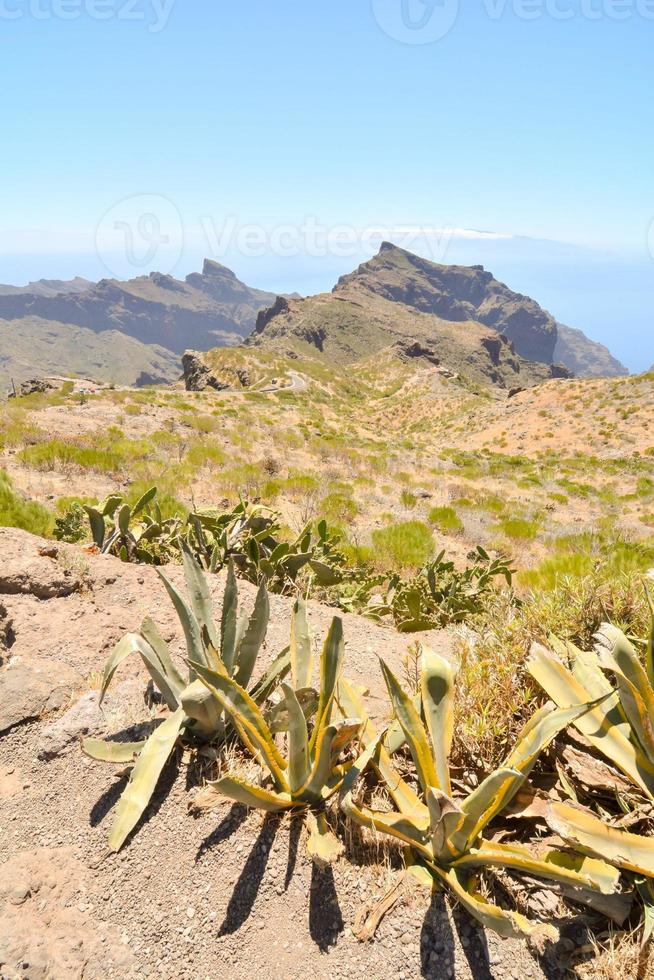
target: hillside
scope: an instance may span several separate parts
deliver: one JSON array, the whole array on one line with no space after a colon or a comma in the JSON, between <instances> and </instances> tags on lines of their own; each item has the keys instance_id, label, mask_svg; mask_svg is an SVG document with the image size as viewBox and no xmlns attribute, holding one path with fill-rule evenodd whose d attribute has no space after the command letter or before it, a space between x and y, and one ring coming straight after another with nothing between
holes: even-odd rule
<instances>
[{"instance_id":1,"label":"hillside","mask_svg":"<svg viewBox=\"0 0 654 980\"><path fill-rule=\"evenodd\" d=\"M181 373L180 356L189 345L202 349L237 344L252 331L258 311L274 302L276 295L246 286L231 271L207 259L202 273L190 274L184 282L156 273L127 281L104 280L96 284L77 279L70 282L42 281L23 287L0 287L0 384L6 384L8 376L32 377L50 373L79 373L133 385L143 380L171 382Z\"/></svg>"},{"instance_id":2,"label":"hillside","mask_svg":"<svg viewBox=\"0 0 654 980\"><path fill-rule=\"evenodd\" d=\"M580 376L613 376L629 373L603 346L590 340L581 332L560 325L531 298L515 293L480 266L440 266L386 242L375 257L339 280L332 292L292 303L281 301L259 315L254 334L247 343L281 350L295 348L306 353L311 347L333 361L345 363L409 337L432 346L431 354L453 371L506 388L525 386L568 372ZM492 359L515 363L489 367L487 353L492 348ZM502 347L497 348L497 333L503 340ZM534 367L534 363L548 366L545 370Z\"/></svg>"},{"instance_id":3,"label":"hillside","mask_svg":"<svg viewBox=\"0 0 654 980\"><path fill-rule=\"evenodd\" d=\"M75 293L84 292L93 287L94 283L80 277L67 281L42 279L35 282L31 282L23 287L19 287L8 285L0 285L0 296L19 295L31 295L45 297L51 297L63 293Z\"/></svg>"},{"instance_id":4,"label":"hillside","mask_svg":"<svg viewBox=\"0 0 654 980\"><path fill-rule=\"evenodd\" d=\"M115 384L128 385L173 383L179 377L181 370L178 358L169 351L157 345L146 345L116 330L107 330L97 333L88 329L33 317L25 317L17 320L7 321L0 320L0 394L4 394L12 379L16 384L35 377L54 375L80 375Z\"/></svg>"}]
</instances>

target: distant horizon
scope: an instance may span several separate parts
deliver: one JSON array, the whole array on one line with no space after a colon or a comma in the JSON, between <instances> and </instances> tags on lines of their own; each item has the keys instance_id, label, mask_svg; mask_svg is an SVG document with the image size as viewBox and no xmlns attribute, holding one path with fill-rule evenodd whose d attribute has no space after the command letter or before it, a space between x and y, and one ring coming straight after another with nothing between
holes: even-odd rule
<instances>
[{"instance_id":1,"label":"distant horizon","mask_svg":"<svg viewBox=\"0 0 654 980\"><path fill-rule=\"evenodd\" d=\"M582 331L591 339L603 344L634 374L648 370L654 362L654 330L647 328L654 303L654 269L633 255L612 253L573 243L458 228L445 239L435 237L430 244L418 236L394 244L441 264L482 265L513 291L530 296L561 323ZM148 266L135 268L120 251L101 257L97 251L15 256L8 262L8 255L0 255L0 284L21 287L40 280L69 280L79 277L95 282L111 278L126 280L164 271L183 281L187 275L200 271L206 259L226 266L249 286L276 293L298 293L304 296L330 291L340 277L377 254L383 237L366 251L340 256L328 253L310 256L300 253L285 256L265 251L260 255L245 255L233 248L221 255L212 255L209 241L202 245L185 243L171 269L167 267L167 252L158 252ZM103 258L116 267L118 274L112 275Z\"/></svg>"}]
</instances>

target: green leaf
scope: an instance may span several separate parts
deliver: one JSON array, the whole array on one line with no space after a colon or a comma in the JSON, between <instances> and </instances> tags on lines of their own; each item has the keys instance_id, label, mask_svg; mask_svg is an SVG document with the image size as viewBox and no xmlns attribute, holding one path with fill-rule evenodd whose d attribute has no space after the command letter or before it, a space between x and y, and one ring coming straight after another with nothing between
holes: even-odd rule
<instances>
[{"instance_id":1,"label":"green leaf","mask_svg":"<svg viewBox=\"0 0 654 980\"><path fill-rule=\"evenodd\" d=\"M171 710L176 710L179 706L179 697L185 684L178 684L178 678L174 675L167 675L164 667L152 647L140 636L136 634L127 634L115 647L105 666L100 695L100 704L104 700L108 688L119 666L130 656L135 653L139 654L155 684Z\"/></svg>"},{"instance_id":2,"label":"green leaf","mask_svg":"<svg viewBox=\"0 0 654 980\"><path fill-rule=\"evenodd\" d=\"M136 762L129 782L119 802L109 839L109 847L114 852L119 851L129 835L135 828L149 803L161 774L175 746L184 722L184 710L180 708L158 727L148 739Z\"/></svg>"},{"instance_id":3,"label":"green leaf","mask_svg":"<svg viewBox=\"0 0 654 980\"><path fill-rule=\"evenodd\" d=\"M382 660L381 665L391 701L397 718L403 731L416 768L420 784L425 792L430 787L439 786L439 781L425 730L420 716L411 699L402 689L398 681L386 663Z\"/></svg>"},{"instance_id":4,"label":"green leaf","mask_svg":"<svg viewBox=\"0 0 654 980\"><path fill-rule=\"evenodd\" d=\"M88 738L82 741L81 746L84 754L97 761L120 764L128 764L133 762L135 758L142 750L147 742L126 743L114 742Z\"/></svg>"},{"instance_id":5,"label":"green leaf","mask_svg":"<svg viewBox=\"0 0 654 980\"><path fill-rule=\"evenodd\" d=\"M253 700L258 705L263 705L268 699L278 684L290 672L290 651L286 647L275 659L271 665L257 683L250 693Z\"/></svg>"},{"instance_id":6,"label":"green leaf","mask_svg":"<svg viewBox=\"0 0 654 980\"><path fill-rule=\"evenodd\" d=\"M201 631L205 631L210 643L214 650L219 651L219 640L213 620L213 605L211 595L207 581L193 553L186 542L181 541L181 546L185 580L193 611Z\"/></svg>"},{"instance_id":7,"label":"green leaf","mask_svg":"<svg viewBox=\"0 0 654 980\"><path fill-rule=\"evenodd\" d=\"M315 725L310 744L311 751L313 752L324 728L329 724L336 684L340 673L344 652L343 624L341 619L335 617L332 621L322 652L320 662L320 675L319 702L315 720Z\"/></svg>"},{"instance_id":8,"label":"green leaf","mask_svg":"<svg viewBox=\"0 0 654 980\"><path fill-rule=\"evenodd\" d=\"M330 828L324 812L314 813L310 810L307 814L307 824L310 833L307 842L307 850L313 861L320 865L326 866L332 864L345 853L345 847Z\"/></svg>"},{"instance_id":9,"label":"green leaf","mask_svg":"<svg viewBox=\"0 0 654 980\"><path fill-rule=\"evenodd\" d=\"M200 626L196 617L186 600L175 586L161 570L157 568L157 573L163 583L174 606L182 626L186 642L188 660L209 666L209 663L202 638ZM191 676L189 680L194 680L196 676Z\"/></svg>"},{"instance_id":10,"label":"green leaf","mask_svg":"<svg viewBox=\"0 0 654 980\"><path fill-rule=\"evenodd\" d=\"M93 539L95 546L101 550L104 545L106 530L105 520L102 514L95 508L84 504L84 509L89 519Z\"/></svg>"},{"instance_id":11,"label":"green leaf","mask_svg":"<svg viewBox=\"0 0 654 980\"><path fill-rule=\"evenodd\" d=\"M221 620L221 631L220 648L221 658L229 674L233 677L236 657L236 639L238 608L238 589L233 561L230 559L228 566L227 578L223 601Z\"/></svg>"},{"instance_id":12,"label":"green leaf","mask_svg":"<svg viewBox=\"0 0 654 980\"><path fill-rule=\"evenodd\" d=\"M293 688L286 684L282 684L282 689L284 693L289 722L288 735L288 778L291 794L294 795L298 792L308 779L310 767L308 729L304 713Z\"/></svg>"},{"instance_id":13,"label":"green leaf","mask_svg":"<svg viewBox=\"0 0 654 980\"><path fill-rule=\"evenodd\" d=\"M143 510L152 502L157 495L157 487L155 486L144 493L134 506L132 513L135 517Z\"/></svg>"},{"instance_id":14,"label":"green leaf","mask_svg":"<svg viewBox=\"0 0 654 980\"><path fill-rule=\"evenodd\" d=\"M260 755L270 771L277 788L283 792L288 792L289 788L285 773L286 763L281 756L270 731L260 710L252 698L231 677L221 675L200 664L192 664L199 676L230 716L238 732L248 749L256 756Z\"/></svg>"},{"instance_id":15,"label":"green leaf","mask_svg":"<svg viewBox=\"0 0 654 980\"><path fill-rule=\"evenodd\" d=\"M225 796L234 801L254 809L258 809L267 812L277 812L294 807L293 801L288 793L272 792L263 788L247 782L239 778L228 776L208 784L208 788L215 792Z\"/></svg>"},{"instance_id":16,"label":"green leaf","mask_svg":"<svg viewBox=\"0 0 654 980\"><path fill-rule=\"evenodd\" d=\"M265 583L261 583L257 594L253 612L243 638L237 648L235 680L246 689L251 680L259 653L265 641L269 622L270 610L269 599Z\"/></svg>"},{"instance_id":17,"label":"green leaf","mask_svg":"<svg viewBox=\"0 0 654 980\"><path fill-rule=\"evenodd\" d=\"M294 605L292 614L290 651L291 661L291 672L293 687L297 690L310 687L312 679L313 665L311 642L307 613L306 602L303 598L299 597Z\"/></svg>"},{"instance_id":18,"label":"green leaf","mask_svg":"<svg viewBox=\"0 0 654 980\"><path fill-rule=\"evenodd\" d=\"M454 725L453 702L454 676L450 664L443 658L426 649L422 653L421 680L422 703L425 719L431 738L438 781L437 785L442 791L451 796L451 788L449 768L449 758L453 741Z\"/></svg>"}]
</instances>

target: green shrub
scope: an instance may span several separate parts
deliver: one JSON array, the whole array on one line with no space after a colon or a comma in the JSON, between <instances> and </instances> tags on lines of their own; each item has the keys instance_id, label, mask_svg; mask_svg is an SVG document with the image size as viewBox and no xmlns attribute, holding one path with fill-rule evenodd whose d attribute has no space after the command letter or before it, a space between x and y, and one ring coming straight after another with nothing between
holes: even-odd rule
<instances>
[{"instance_id":1,"label":"green shrub","mask_svg":"<svg viewBox=\"0 0 654 980\"><path fill-rule=\"evenodd\" d=\"M500 531L507 537L519 540L534 540L538 534L539 524L536 522L521 518L504 518L497 526Z\"/></svg>"},{"instance_id":2,"label":"green shrub","mask_svg":"<svg viewBox=\"0 0 654 980\"><path fill-rule=\"evenodd\" d=\"M54 521L53 514L37 502L25 500L21 495L14 490L10 479L4 471L0 471L0 526L18 528L40 536L47 536L51 534Z\"/></svg>"},{"instance_id":3,"label":"green shrub","mask_svg":"<svg viewBox=\"0 0 654 980\"><path fill-rule=\"evenodd\" d=\"M435 507L430 510L429 517L429 521L443 533L457 533L463 530L464 526L462 521L457 514L454 508L445 506L440 507Z\"/></svg>"},{"instance_id":4,"label":"green shrub","mask_svg":"<svg viewBox=\"0 0 654 980\"><path fill-rule=\"evenodd\" d=\"M400 568L418 568L427 563L434 553L434 541L430 528L421 521L411 521L397 524L392 524L382 529L375 530L372 535L373 547L381 564L386 566L390 565Z\"/></svg>"}]
</instances>

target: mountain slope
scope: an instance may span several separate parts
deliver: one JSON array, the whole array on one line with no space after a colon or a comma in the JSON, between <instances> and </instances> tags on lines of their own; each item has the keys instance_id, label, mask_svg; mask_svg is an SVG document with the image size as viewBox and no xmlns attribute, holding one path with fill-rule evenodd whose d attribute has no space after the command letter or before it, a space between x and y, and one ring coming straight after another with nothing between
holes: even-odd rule
<instances>
[{"instance_id":1,"label":"mountain slope","mask_svg":"<svg viewBox=\"0 0 654 980\"><path fill-rule=\"evenodd\" d=\"M10 321L0 320L0 395L9 388L12 379L17 383L39 376L76 374L118 384L172 383L180 376L181 368L177 356L157 345L146 345L113 329L97 333L85 328L32 317Z\"/></svg>"},{"instance_id":2,"label":"mountain slope","mask_svg":"<svg viewBox=\"0 0 654 980\"><path fill-rule=\"evenodd\" d=\"M85 292L95 284L90 281L80 277L67 281L42 279L22 287L7 285L0 285L0 296L17 295L55 296L60 293L72 293Z\"/></svg>"},{"instance_id":3,"label":"mountain slope","mask_svg":"<svg viewBox=\"0 0 654 980\"><path fill-rule=\"evenodd\" d=\"M577 376L586 378L595 377L615 377L629 375L629 371L621 362L614 357L606 346L590 339L581 331L558 323L558 338L554 353L554 360L564 364Z\"/></svg>"},{"instance_id":4,"label":"mountain slope","mask_svg":"<svg viewBox=\"0 0 654 980\"><path fill-rule=\"evenodd\" d=\"M342 277L333 292L337 296L349 296L354 288L357 293L368 292L394 302L446 320L460 323L475 321L502 333L511 341L519 355L529 360L552 363L557 339L557 322L533 300L512 291L480 266L455 266L439 265L385 242L377 255L349 275Z\"/></svg>"},{"instance_id":5,"label":"mountain slope","mask_svg":"<svg viewBox=\"0 0 654 980\"><path fill-rule=\"evenodd\" d=\"M528 361L516 354L511 341L493 330L473 321L451 322L366 291L360 291L351 283L331 294L324 294L300 300L278 299L275 306L259 315L256 329L245 345L268 349L292 356L321 356L333 364L346 365L365 360L375 353L390 349L400 359L419 359L465 377L478 384L495 386L504 389L528 387L556 376L552 366Z\"/></svg>"},{"instance_id":6,"label":"mountain slope","mask_svg":"<svg viewBox=\"0 0 654 980\"><path fill-rule=\"evenodd\" d=\"M201 349L237 343L253 329L257 311L275 301L275 294L251 289L239 281L233 273L217 263L206 261L202 274L192 274L184 281L156 273L124 282L116 280L104 280L82 291L51 294L21 292L10 295L0 295L0 319L15 320L32 317L85 328L96 332L117 330L146 344L156 344L180 355L189 345Z\"/></svg>"}]
</instances>

